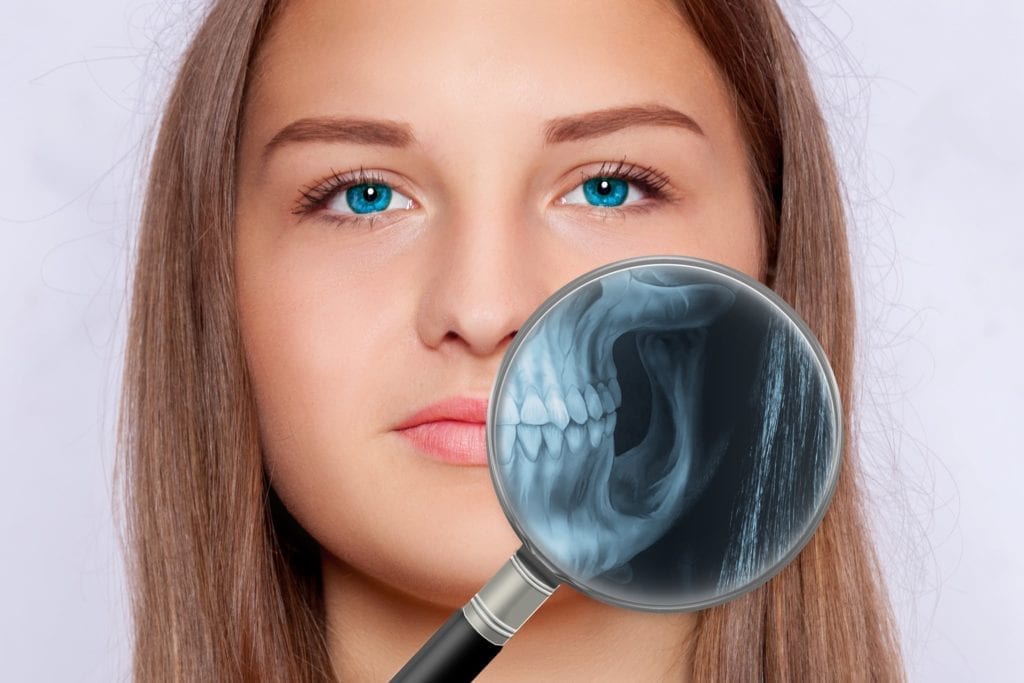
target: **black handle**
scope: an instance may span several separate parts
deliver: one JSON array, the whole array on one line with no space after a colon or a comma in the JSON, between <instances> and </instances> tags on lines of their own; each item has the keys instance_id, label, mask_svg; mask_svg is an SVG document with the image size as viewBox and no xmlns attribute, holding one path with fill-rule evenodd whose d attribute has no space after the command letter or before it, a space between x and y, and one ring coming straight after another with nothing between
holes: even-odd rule
<instances>
[{"instance_id":1,"label":"black handle","mask_svg":"<svg viewBox=\"0 0 1024 683\"><path fill-rule=\"evenodd\" d=\"M440 629L436 631L414 657L391 679L391 683L459 683L472 681L502 649L479 634L470 624L461 609L454 613Z\"/></svg>"}]
</instances>

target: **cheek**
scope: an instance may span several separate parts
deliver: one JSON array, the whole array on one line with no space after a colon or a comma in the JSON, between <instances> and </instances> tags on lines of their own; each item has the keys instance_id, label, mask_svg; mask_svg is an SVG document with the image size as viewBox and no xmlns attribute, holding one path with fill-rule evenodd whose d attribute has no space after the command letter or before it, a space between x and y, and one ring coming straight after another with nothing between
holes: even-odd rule
<instances>
[{"instance_id":1,"label":"cheek","mask_svg":"<svg viewBox=\"0 0 1024 683\"><path fill-rule=\"evenodd\" d=\"M690 256L720 263L759 280L762 270L764 236L759 212L751 191L740 176L739 180L706 189L683 200L677 210L622 230L595 231L592 226L583 226L582 235L566 230L573 245L585 244L590 261L583 270L605 263L626 258L659 254Z\"/></svg>"},{"instance_id":2,"label":"cheek","mask_svg":"<svg viewBox=\"0 0 1024 683\"><path fill-rule=\"evenodd\" d=\"M719 153L714 164L709 165L696 193L686 210L686 220L680 232L680 239L687 240L693 256L721 263L756 279L761 279L764 243L764 231L754 177L745 144L739 132L730 127L720 132L721 143L717 147Z\"/></svg>"},{"instance_id":3,"label":"cheek","mask_svg":"<svg viewBox=\"0 0 1024 683\"><path fill-rule=\"evenodd\" d=\"M353 334L355 330L366 329L372 321L359 320L360 310L345 305L346 298L331 294L326 278L309 268L290 267L287 257L255 260L240 265L238 299L243 340L259 408L266 445L272 450L279 444L294 439L298 430L308 428L318 412L349 409L342 403L366 382L363 356L368 355L367 340L370 334ZM345 392L336 391L334 387L347 387Z\"/></svg>"},{"instance_id":4,"label":"cheek","mask_svg":"<svg viewBox=\"0 0 1024 683\"><path fill-rule=\"evenodd\" d=\"M762 271L764 232L756 201L749 185L738 179L733 185L722 187L720 191L709 196L707 200L694 207L693 224L700 227L694 232L693 251L692 255L718 262L744 273L755 279L759 279Z\"/></svg>"},{"instance_id":5,"label":"cheek","mask_svg":"<svg viewBox=\"0 0 1024 683\"><path fill-rule=\"evenodd\" d=\"M416 283L403 281L411 270L393 265L355 279L339 251L330 259L320 250L243 240L238 245L236 267L242 336L259 413L264 459L272 486L293 516L326 552L361 572L451 608L470 596L519 545L499 506L486 468L454 468L419 457L393 429L416 404L409 396L421 394L428 366L413 326ZM460 557L459 571L453 573L450 557Z\"/></svg>"},{"instance_id":6,"label":"cheek","mask_svg":"<svg viewBox=\"0 0 1024 683\"><path fill-rule=\"evenodd\" d=\"M264 457L274 488L307 530L328 524L332 506L308 506L305 502L329 499L339 483L364 476L359 470L365 461L349 453L350 446L367 442L380 430L380 418L374 390L382 373L380 348L394 341L389 320L373 313L384 308L373 286L353 289L351 283L339 284L332 266L309 254L302 245L289 245L283 240L264 243L255 238L240 240L236 267L241 334L258 409Z\"/></svg>"}]
</instances>

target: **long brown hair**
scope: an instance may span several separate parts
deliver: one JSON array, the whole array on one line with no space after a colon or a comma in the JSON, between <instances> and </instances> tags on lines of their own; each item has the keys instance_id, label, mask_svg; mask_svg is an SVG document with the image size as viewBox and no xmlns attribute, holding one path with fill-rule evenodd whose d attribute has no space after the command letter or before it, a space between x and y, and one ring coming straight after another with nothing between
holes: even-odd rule
<instances>
[{"instance_id":1,"label":"long brown hair","mask_svg":"<svg viewBox=\"0 0 1024 683\"><path fill-rule=\"evenodd\" d=\"M256 413L236 319L233 267L233 238L237 152L250 65L283 0L216 0L190 44L167 102L152 159L137 248L121 412L119 478L122 487L134 637L135 679L330 681L318 547L279 503L263 471ZM845 221L839 181L826 130L799 46L774 0L677 0L676 7L705 45L731 91L746 138L767 242L766 281L802 315L820 340L836 375L844 408L844 424L852 425L854 306ZM903 672L888 605L864 521L851 430L846 430L844 469L829 512L799 557L764 586L741 598L701 613L693 651L695 680L902 680Z\"/></svg>"}]
</instances>

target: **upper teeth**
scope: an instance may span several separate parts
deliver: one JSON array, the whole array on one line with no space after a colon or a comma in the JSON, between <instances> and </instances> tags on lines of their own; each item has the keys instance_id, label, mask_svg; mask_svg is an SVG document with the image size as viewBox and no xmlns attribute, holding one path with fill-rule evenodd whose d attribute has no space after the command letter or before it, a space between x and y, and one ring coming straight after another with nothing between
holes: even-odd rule
<instances>
[{"instance_id":1,"label":"upper teeth","mask_svg":"<svg viewBox=\"0 0 1024 683\"><path fill-rule=\"evenodd\" d=\"M517 407L513 401L507 398L498 406L497 425L516 425L520 424L540 426L551 423L564 431L570 421L581 425L615 411L621 404L621 390L616 379L612 378L607 382L584 385L582 392L575 386L569 388L563 397L554 387L547 392L546 398L542 400L537 390L532 386L527 389L521 405Z\"/></svg>"},{"instance_id":2,"label":"upper teeth","mask_svg":"<svg viewBox=\"0 0 1024 683\"><path fill-rule=\"evenodd\" d=\"M616 379L584 385L582 391L574 386L565 391L564 397L557 388L550 388L542 401L540 393L532 386L527 389L519 407L508 397L498 406L497 423L498 447L502 461L507 463L516 451L531 461L536 460L543 445L552 458L558 459L564 451L578 454L588 443L593 449L613 434L616 421L616 410L621 404L621 390Z\"/></svg>"}]
</instances>

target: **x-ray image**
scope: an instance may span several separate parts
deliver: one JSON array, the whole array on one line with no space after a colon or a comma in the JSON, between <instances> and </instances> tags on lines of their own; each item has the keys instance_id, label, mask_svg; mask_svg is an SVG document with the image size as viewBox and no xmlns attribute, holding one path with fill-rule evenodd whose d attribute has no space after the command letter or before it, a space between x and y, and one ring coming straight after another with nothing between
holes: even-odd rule
<instances>
[{"instance_id":1,"label":"x-ray image","mask_svg":"<svg viewBox=\"0 0 1024 683\"><path fill-rule=\"evenodd\" d=\"M535 319L508 355L496 389L491 429L492 473L503 506L518 534L561 575L596 598L615 604L659 609L698 608L718 602L766 577L799 550L819 520L838 471L839 414L833 377L817 344L787 306L765 288L724 268L691 261L615 269L568 292Z\"/></svg>"}]
</instances>

